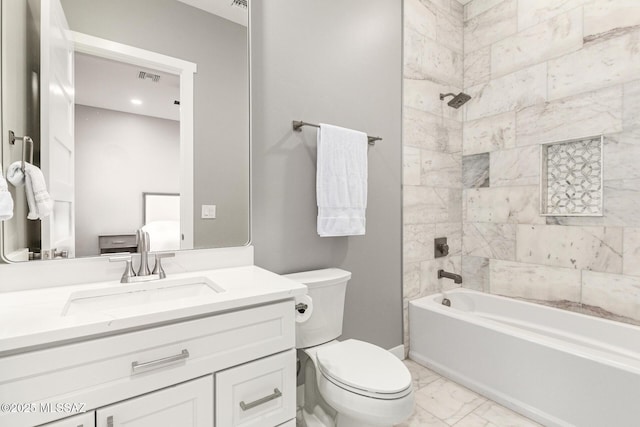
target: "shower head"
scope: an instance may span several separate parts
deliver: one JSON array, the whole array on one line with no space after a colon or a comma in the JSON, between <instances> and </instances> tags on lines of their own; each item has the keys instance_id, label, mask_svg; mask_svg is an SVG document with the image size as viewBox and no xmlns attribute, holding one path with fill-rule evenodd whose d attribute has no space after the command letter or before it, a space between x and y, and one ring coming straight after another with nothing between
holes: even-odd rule
<instances>
[{"instance_id":1,"label":"shower head","mask_svg":"<svg viewBox=\"0 0 640 427\"><path fill-rule=\"evenodd\" d=\"M452 98L448 103L449 106L457 109L459 108L469 100L471 99L471 96L463 92L462 92L458 94L450 93L444 94L440 94L440 100L444 100L445 98L449 96L453 96L453 100Z\"/></svg>"}]
</instances>

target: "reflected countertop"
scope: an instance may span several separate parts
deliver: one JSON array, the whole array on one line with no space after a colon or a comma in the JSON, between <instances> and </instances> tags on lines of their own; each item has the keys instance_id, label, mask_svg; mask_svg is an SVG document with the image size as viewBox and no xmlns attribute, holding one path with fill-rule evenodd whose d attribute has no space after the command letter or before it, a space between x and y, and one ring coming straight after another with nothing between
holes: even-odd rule
<instances>
[{"instance_id":1,"label":"reflected countertop","mask_svg":"<svg viewBox=\"0 0 640 427\"><path fill-rule=\"evenodd\" d=\"M96 337L151 327L160 324L181 321L196 317L212 315L219 313L296 297L307 292L306 286L256 266L246 266L168 275L166 281L207 279L222 291L187 297L98 310L87 310L65 311L74 295L85 295L104 289L130 286L120 284L118 280L113 281L4 293L0 295L0 356L8 355ZM160 284L161 280L147 283Z\"/></svg>"}]
</instances>

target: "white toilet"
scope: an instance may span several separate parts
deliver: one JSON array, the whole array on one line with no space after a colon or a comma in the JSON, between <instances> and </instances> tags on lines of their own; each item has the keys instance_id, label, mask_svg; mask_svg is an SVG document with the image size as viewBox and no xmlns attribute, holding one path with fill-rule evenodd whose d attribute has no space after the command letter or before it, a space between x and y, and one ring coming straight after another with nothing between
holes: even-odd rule
<instances>
[{"instance_id":1,"label":"white toilet","mask_svg":"<svg viewBox=\"0 0 640 427\"><path fill-rule=\"evenodd\" d=\"M290 279L307 285L309 295L313 302L313 312L306 322L296 324L296 347L304 352L309 358L304 358L302 367L305 373L304 400L302 419L305 427L344 427L391 426L405 420L413 413L414 401L411 376L405 365L387 350L366 342L355 340L335 341L342 333L344 305L346 286L352 274L343 270L333 268L286 275Z\"/></svg>"}]
</instances>

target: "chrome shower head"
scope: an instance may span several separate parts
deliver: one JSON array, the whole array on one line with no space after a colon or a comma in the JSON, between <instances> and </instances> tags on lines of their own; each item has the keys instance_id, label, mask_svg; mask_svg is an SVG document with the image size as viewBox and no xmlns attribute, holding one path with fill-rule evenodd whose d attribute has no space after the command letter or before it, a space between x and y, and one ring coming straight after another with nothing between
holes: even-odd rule
<instances>
[{"instance_id":1,"label":"chrome shower head","mask_svg":"<svg viewBox=\"0 0 640 427\"><path fill-rule=\"evenodd\" d=\"M445 98L449 96L453 96L453 100L452 98L448 103L449 106L457 109L459 108L469 100L471 99L471 96L463 92L462 92L458 94L450 93L444 94L440 93L440 100L444 100Z\"/></svg>"}]
</instances>

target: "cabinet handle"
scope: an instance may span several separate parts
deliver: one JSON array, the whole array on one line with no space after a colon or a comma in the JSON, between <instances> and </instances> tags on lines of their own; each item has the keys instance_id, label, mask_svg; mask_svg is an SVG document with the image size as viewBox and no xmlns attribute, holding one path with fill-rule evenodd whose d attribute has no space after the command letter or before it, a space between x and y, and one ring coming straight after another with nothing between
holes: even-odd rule
<instances>
[{"instance_id":1,"label":"cabinet handle","mask_svg":"<svg viewBox=\"0 0 640 427\"><path fill-rule=\"evenodd\" d=\"M107 427L113 427L114 425L113 416L108 416L107 419Z\"/></svg>"},{"instance_id":2,"label":"cabinet handle","mask_svg":"<svg viewBox=\"0 0 640 427\"><path fill-rule=\"evenodd\" d=\"M189 350L183 349L180 354L175 355L151 361L141 363L136 361L132 362L132 369L133 373L137 373L139 371L149 369L154 369L186 359L190 357Z\"/></svg>"},{"instance_id":3,"label":"cabinet handle","mask_svg":"<svg viewBox=\"0 0 640 427\"><path fill-rule=\"evenodd\" d=\"M243 411L246 411L260 405L270 401L278 398L282 396L282 393L277 389L279 388L274 388L273 394L264 397L249 403L245 404L242 400L239 405Z\"/></svg>"},{"instance_id":4,"label":"cabinet handle","mask_svg":"<svg viewBox=\"0 0 640 427\"><path fill-rule=\"evenodd\" d=\"M127 242L123 240L122 240L114 240L110 243L115 244L123 244Z\"/></svg>"}]
</instances>

